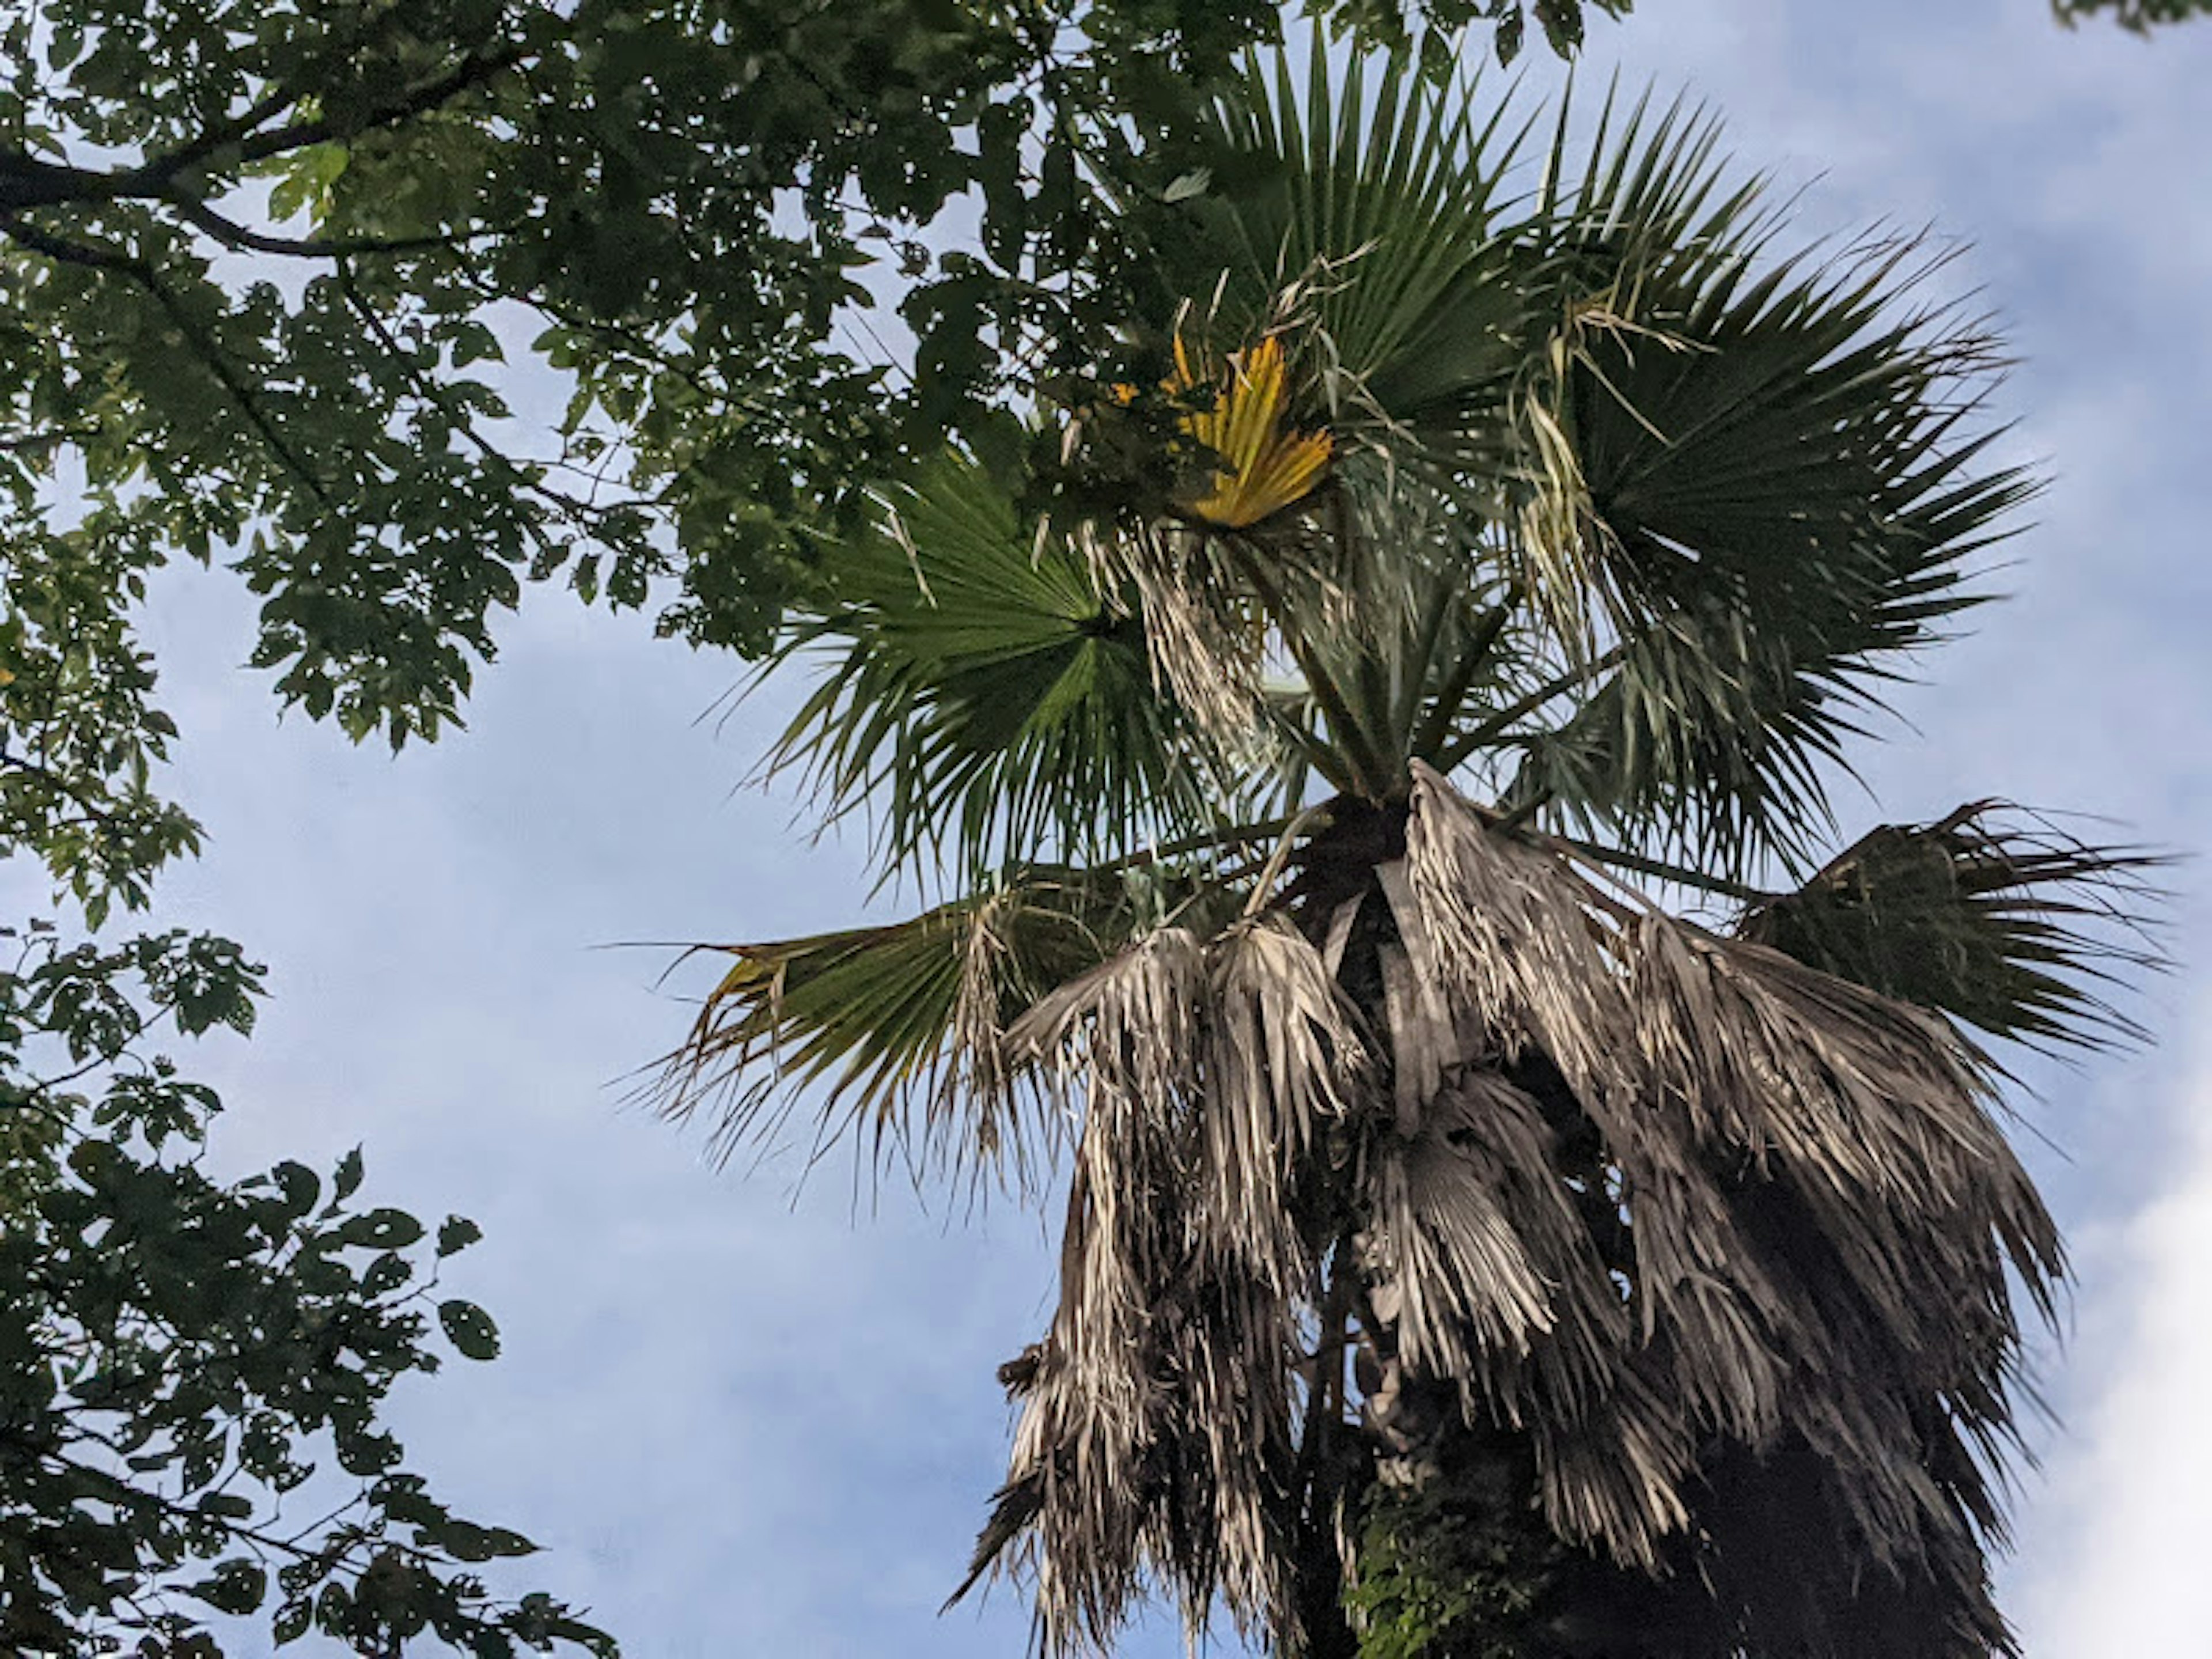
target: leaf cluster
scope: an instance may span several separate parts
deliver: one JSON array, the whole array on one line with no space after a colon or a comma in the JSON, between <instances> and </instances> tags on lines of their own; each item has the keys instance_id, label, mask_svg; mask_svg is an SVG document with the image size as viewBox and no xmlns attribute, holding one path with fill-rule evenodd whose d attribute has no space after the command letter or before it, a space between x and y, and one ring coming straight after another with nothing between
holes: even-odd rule
<instances>
[{"instance_id":1,"label":"leaf cluster","mask_svg":"<svg viewBox=\"0 0 2212 1659\"><path fill-rule=\"evenodd\" d=\"M467 1358L495 1357L496 1330L481 1308L440 1291L438 1265L479 1236L473 1223L449 1217L434 1237L407 1211L361 1201L364 1165L356 1150L325 1177L295 1162L228 1185L203 1174L196 1154L220 1101L149 1045L165 1024L179 1036L250 1028L261 970L225 941L176 933L67 947L50 926L0 931L15 958L0 975L0 1644L16 1653L220 1654L222 1627L209 1617L265 1614L277 1646L315 1630L360 1653L384 1653L418 1634L486 1656L570 1645L611 1655L612 1641L543 1595L497 1600L477 1569L534 1550L522 1535L457 1516L410 1470L380 1413L395 1383L441 1365L431 1323Z\"/></svg>"},{"instance_id":2,"label":"leaf cluster","mask_svg":"<svg viewBox=\"0 0 2212 1659\"><path fill-rule=\"evenodd\" d=\"M2212 14L2212 0L2053 0L2054 13L2070 27L2087 18L2100 17L2110 13L2113 21L2133 33L2147 33L2154 27L2189 21Z\"/></svg>"},{"instance_id":3,"label":"leaf cluster","mask_svg":"<svg viewBox=\"0 0 2212 1659\"><path fill-rule=\"evenodd\" d=\"M1173 0L720 1L678 10L639 0L160 3L122 10L103 0L36 0L0 28L0 476L46 491L7 530L9 549L60 527L57 482L139 563L229 557L264 603L256 664L276 671L280 695L359 736L432 737L451 724L525 583L562 576L586 599L655 609L661 630L696 642L761 650L822 540L855 526L866 489L956 429L981 446L1010 441L1002 394L1114 350L1124 300L1115 192L1166 183L1134 130L1176 125L1243 47L1276 36L1277 6ZM1521 8L1447 0L1413 10L1340 0L1322 10L1372 40L1489 15L1517 30ZM1546 0L1537 12L1563 49L1577 37L1578 6ZM519 399L566 407L550 424L518 418Z\"/></svg>"},{"instance_id":4,"label":"leaf cluster","mask_svg":"<svg viewBox=\"0 0 2212 1659\"><path fill-rule=\"evenodd\" d=\"M155 676L149 655L134 638L131 617L156 553L122 534L101 514L65 532L40 523L26 493L19 489L0 509L0 850L29 848L96 927L113 903L142 904L155 872L171 859L198 850L200 829L187 813L157 793L152 780L176 734L174 722L151 701Z\"/></svg>"}]
</instances>

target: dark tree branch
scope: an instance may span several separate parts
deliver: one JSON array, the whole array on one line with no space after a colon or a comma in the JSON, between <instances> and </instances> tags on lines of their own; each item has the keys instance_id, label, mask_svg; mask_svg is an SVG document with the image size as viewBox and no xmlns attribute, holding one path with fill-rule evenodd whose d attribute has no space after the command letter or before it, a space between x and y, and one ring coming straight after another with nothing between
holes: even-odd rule
<instances>
[{"instance_id":1,"label":"dark tree branch","mask_svg":"<svg viewBox=\"0 0 2212 1659\"><path fill-rule=\"evenodd\" d=\"M263 252L278 256L328 259L453 249L472 236L495 234L491 231L404 238L291 238L255 231L214 210L200 199L183 192L173 192L161 198L173 205L183 218L219 242L236 251Z\"/></svg>"},{"instance_id":2,"label":"dark tree branch","mask_svg":"<svg viewBox=\"0 0 2212 1659\"><path fill-rule=\"evenodd\" d=\"M325 118L295 123L248 137L239 143L238 152L242 161L263 160L296 149L386 128L436 108L462 93L486 82L507 69L520 65L532 55L527 48L511 44L496 52L465 58L446 74L423 83L355 123L341 126Z\"/></svg>"},{"instance_id":3,"label":"dark tree branch","mask_svg":"<svg viewBox=\"0 0 2212 1659\"><path fill-rule=\"evenodd\" d=\"M262 124L301 100L301 90L283 88L271 92L232 121L220 124L172 150L130 167L104 171L48 161L20 151L0 149L0 216L40 207L100 204L124 200L158 200L185 209L195 198L176 189L178 180L193 168L228 149L241 163L264 160L306 146L383 129L428 112L529 58L529 50L512 43L495 52L469 55L444 74L410 88L390 103L343 126L324 117L260 131Z\"/></svg>"}]
</instances>

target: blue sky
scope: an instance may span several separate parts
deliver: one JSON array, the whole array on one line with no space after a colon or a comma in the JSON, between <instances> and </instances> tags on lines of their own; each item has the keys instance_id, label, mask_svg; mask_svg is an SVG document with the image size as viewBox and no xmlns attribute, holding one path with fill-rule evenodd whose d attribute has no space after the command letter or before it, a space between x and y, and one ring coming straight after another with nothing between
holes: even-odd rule
<instances>
[{"instance_id":1,"label":"blue sky","mask_svg":"<svg viewBox=\"0 0 2212 1659\"><path fill-rule=\"evenodd\" d=\"M788 802L740 787L775 720L774 693L720 724L706 713L743 672L548 594L532 595L472 706L470 731L394 761L297 718L280 722L263 679L243 670L252 617L234 583L191 571L161 586L151 625L185 741L179 786L212 832L208 856L169 879L164 914L237 936L273 964L276 997L253 1042L211 1045L198 1061L230 1100L217 1156L234 1166L367 1145L373 1193L487 1228L453 1278L501 1318L507 1353L493 1367L458 1367L399 1403L415 1457L459 1503L542 1540L535 1580L591 1606L641 1659L728 1654L981 1659L1019 1654L1027 1622L1014 1595L937 1618L1003 1462L1007 1418L991 1372L1043 1322L1050 1285L1039 1223L1006 1204L979 1218L887 1186L873 1201L836 1164L795 1192L795 1164L712 1171L699 1142L623 1107L617 1079L675 1038L685 1011L653 987L663 954L597 948L622 939L770 937L848 919L860 892L851 848L809 842ZM1817 233L1883 219L1970 240L1955 276L1982 290L2023 359L1998 404L2055 477L1972 639L1936 656L1863 771L1888 817L1928 817L1984 794L2111 815L2142 839L2195 849L2212 844L2212 564L2199 501L2212 474L2212 182L2197 100L2212 78L2212 24L2144 44L2102 28L2066 34L2035 0L1648 0L1627 25L1596 25L1589 70L1692 88L1724 112L1735 153L1805 193L1800 222ZM2194 1403L2212 1369L2212 1290L2193 1264L2212 1249L2212 1059L2191 1018L2212 992L2203 869L2182 869L2172 942L2184 966L2144 1006L2160 1048L2073 1072L2033 1067L2036 1166L2071 1231L2080 1271L2070 1342L2048 1373L2065 1425L2023 1489L2009 1598L2037 1659L2198 1652L2212 1624L2212 1426ZM1877 821L1870 799L1838 795L1847 832ZM1181 1650L1164 1626L1127 1644L1139 1656Z\"/></svg>"}]
</instances>

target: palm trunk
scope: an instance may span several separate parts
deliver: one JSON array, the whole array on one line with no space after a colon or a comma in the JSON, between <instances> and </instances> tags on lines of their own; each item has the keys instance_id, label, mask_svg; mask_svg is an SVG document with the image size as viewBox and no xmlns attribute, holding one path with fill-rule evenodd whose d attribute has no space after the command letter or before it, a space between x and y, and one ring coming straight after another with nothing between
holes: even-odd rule
<instances>
[{"instance_id":1,"label":"palm trunk","mask_svg":"<svg viewBox=\"0 0 2212 1659\"><path fill-rule=\"evenodd\" d=\"M1488 1651L1538 1659L1571 1653L1549 1639L1549 1630L1576 1622L1554 1592L1560 1553L1538 1513L1534 1463L1527 1437L1500 1425L1468 1425L1455 1387L1405 1372L1398 1362L1395 1329L1359 1248L1367 1224L1352 1173L1360 1160L1357 1148L1341 1148L1316 1179L1328 1188L1319 1206L1334 1222L1314 1390L1302 1455L1296 1602L1305 1646L1294 1659L1358 1659L1363 1650L1419 1651L1427 1659ZM1308 937L1318 944L1345 903L1360 902L1338 967L1338 982L1389 1060L1389 1020L1381 952L1398 941L1375 867L1406 854L1406 808L1344 798L1332 805L1330 824L1304 849L1295 894ZM1577 1127L1588 1127L1563 1080L1539 1060L1521 1081L1555 1116L1564 1159L1578 1154ZM1346 1420L1346 1360L1355 1347L1362 1355L1358 1421ZM1425 1647L1408 1648L1442 1607L1459 1609L1441 1618ZM1389 1124L1353 1126L1352 1138L1395 1132Z\"/></svg>"}]
</instances>

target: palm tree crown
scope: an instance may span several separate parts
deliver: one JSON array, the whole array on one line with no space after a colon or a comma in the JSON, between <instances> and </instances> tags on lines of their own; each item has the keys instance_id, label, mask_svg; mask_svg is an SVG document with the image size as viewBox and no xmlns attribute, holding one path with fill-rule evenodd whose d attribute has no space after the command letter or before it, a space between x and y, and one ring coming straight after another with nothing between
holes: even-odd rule
<instances>
[{"instance_id":1,"label":"palm tree crown","mask_svg":"<svg viewBox=\"0 0 2212 1659\"><path fill-rule=\"evenodd\" d=\"M830 1135L1066 1188L1059 1310L1002 1377L1023 1409L1011 1469L975 1565L1027 1572L1048 1647L1104 1644L1146 1586L1171 1590L1196 1628L1218 1604L1284 1654L1980 1659L2014 1650L1987 1586L2021 1382L2020 1295L2048 1311L2060 1243L1996 1121L1998 1071L1981 1037L2097 1042L2128 1028L2094 994L2143 859L2082 845L1993 803L1870 834L1828 861L1823 781L1908 653L1975 599L1966 580L2030 483L1992 462L1978 402L1996 349L1971 317L1919 301L1914 248L1875 239L1815 259L1784 253L1757 186L1732 185L1694 111L1607 108L1577 171L1560 117L1537 186L1513 196L1516 140L1474 95L1391 64L1331 67L1317 45L1309 79L1261 64L1209 112L1205 187L1127 205L1172 313L1131 321L1170 366L1157 385L1099 384L1040 416L1060 457L1057 481L945 453L886 485L877 530L829 552L782 655L817 678L778 754L809 770L830 812L866 806L888 872L940 890L911 921L726 951L731 965L661 1081L672 1109L712 1105L726 1136L764 1133L802 1100Z\"/></svg>"}]
</instances>

